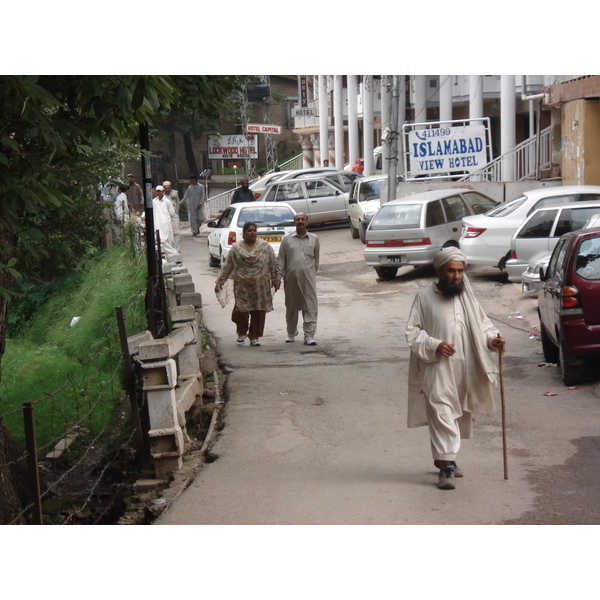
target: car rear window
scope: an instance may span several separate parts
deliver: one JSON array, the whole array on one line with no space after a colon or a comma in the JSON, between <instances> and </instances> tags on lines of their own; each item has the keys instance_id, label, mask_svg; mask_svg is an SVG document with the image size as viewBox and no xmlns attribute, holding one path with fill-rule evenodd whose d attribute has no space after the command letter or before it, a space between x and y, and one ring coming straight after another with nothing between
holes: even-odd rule
<instances>
[{"instance_id":1,"label":"car rear window","mask_svg":"<svg viewBox=\"0 0 600 600\"><path fill-rule=\"evenodd\" d=\"M263 224L276 225L285 222L293 222L294 218L294 213L289 207L274 205L271 207L249 207L241 209L238 214L237 225L241 228L244 223L250 221L255 222L259 225Z\"/></svg>"},{"instance_id":2,"label":"car rear window","mask_svg":"<svg viewBox=\"0 0 600 600\"><path fill-rule=\"evenodd\" d=\"M367 182L362 182L357 185L360 185L360 191L359 200L360 202L372 200L380 197L380 191L381 183L380 179L375 181Z\"/></svg>"},{"instance_id":3,"label":"car rear window","mask_svg":"<svg viewBox=\"0 0 600 600\"><path fill-rule=\"evenodd\" d=\"M575 264L575 272L581 277L588 280L600 280L600 238L590 238L582 241L579 246L577 253Z\"/></svg>"},{"instance_id":4,"label":"car rear window","mask_svg":"<svg viewBox=\"0 0 600 600\"><path fill-rule=\"evenodd\" d=\"M484 195L477 192L464 192L464 197L471 207L475 214L480 214L488 212L496 207L496 203L490 198Z\"/></svg>"},{"instance_id":5,"label":"car rear window","mask_svg":"<svg viewBox=\"0 0 600 600\"><path fill-rule=\"evenodd\" d=\"M486 213L486 216L491 217L505 217L513 212L527 200L526 195L506 203L502 204L496 208Z\"/></svg>"},{"instance_id":6,"label":"car rear window","mask_svg":"<svg viewBox=\"0 0 600 600\"><path fill-rule=\"evenodd\" d=\"M423 204L400 204L396 205L383 205L371 222L370 229L376 230L387 229L400 229L419 228L421 223L421 213L423 208Z\"/></svg>"}]
</instances>

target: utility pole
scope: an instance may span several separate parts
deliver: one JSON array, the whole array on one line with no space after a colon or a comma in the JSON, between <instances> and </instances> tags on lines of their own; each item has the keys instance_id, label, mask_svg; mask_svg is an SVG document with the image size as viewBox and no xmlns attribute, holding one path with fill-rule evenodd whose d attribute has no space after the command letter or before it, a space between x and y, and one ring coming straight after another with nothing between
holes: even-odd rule
<instances>
[{"instance_id":1,"label":"utility pole","mask_svg":"<svg viewBox=\"0 0 600 600\"><path fill-rule=\"evenodd\" d=\"M398 130L399 118L399 106L400 84L398 75L394 75L392 81L391 116L391 130L388 137L388 141L390 145L389 157L390 161L390 166L388 176L388 187L387 202L396 198L396 184L398 168L399 142L399 134Z\"/></svg>"}]
</instances>

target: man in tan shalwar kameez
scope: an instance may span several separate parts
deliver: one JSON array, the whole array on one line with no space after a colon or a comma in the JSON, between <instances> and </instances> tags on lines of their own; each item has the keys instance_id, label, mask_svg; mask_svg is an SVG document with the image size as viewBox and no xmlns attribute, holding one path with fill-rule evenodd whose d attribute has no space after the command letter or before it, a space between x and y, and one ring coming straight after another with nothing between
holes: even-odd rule
<instances>
[{"instance_id":1,"label":"man in tan shalwar kameez","mask_svg":"<svg viewBox=\"0 0 600 600\"><path fill-rule=\"evenodd\" d=\"M296 227L296 232L285 236L281 243L278 256L278 276L284 280L287 336L285 342L293 342L298 334L297 327L299 314L301 310L303 317L304 345L316 346L315 338L317 323L318 309L316 289L316 274L319 266L320 248L318 236L307 231L308 217L305 213L297 213L294 220Z\"/></svg>"},{"instance_id":2,"label":"man in tan shalwar kameez","mask_svg":"<svg viewBox=\"0 0 600 600\"><path fill-rule=\"evenodd\" d=\"M443 489L455 489L454 477L463 475L455 463L462 439L472 438L472 419L474 414L494 415L493 396L497 381L498 370L492 357L494 352L504 352L505 342L498 330L490 321L477 301L464 271L467 259L458 248L445 248L436 255L433 263L439 278L437 282L417 293L410 312L406 329L406 339L411 350L409 367L408 428L428 425L434 463L440 470L438 488Z\"/></svg>"}]
</instances>

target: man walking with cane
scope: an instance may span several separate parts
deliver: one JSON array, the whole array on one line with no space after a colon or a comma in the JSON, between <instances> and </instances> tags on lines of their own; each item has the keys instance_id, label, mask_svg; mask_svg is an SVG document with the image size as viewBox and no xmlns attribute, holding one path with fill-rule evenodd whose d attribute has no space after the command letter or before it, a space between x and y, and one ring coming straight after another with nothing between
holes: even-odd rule
<instances>
[{"instance_id":1,"label":"man walking with cane","mask_svg":"<svg viewBox=\"0 0 600 600\"><path fill-rule=\"evenodd\" d=\"M497 382L498 370L493 359L493 352L504 352L505 340L486 315L476 299L464 270L466 265L466 257L458 248L450 247L438 252L433 263L439 280L417 293L410 312L406 329L406 339L411 350L409 367L408 428L428 425L434 465L440 469L438 489L455 489L455 478L464 475L455 462L462 440L472 438L472 421L475 414L491 416L495 410L493 396Z\"/></svg>"}]
</instances>

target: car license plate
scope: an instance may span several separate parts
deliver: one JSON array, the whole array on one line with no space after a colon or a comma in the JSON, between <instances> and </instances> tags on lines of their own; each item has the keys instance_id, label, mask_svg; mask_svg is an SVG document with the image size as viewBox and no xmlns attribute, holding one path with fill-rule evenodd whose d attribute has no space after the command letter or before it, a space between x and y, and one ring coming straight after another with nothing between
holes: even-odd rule
<instances>
[{"instance_id":1,"label":"car license plate","mask_svg":"<svg viewBox=\"0 0 600 600\"><path fill-rule=\"evenodd\" d=\"M276 242L281 242L282 237L280 236L266 236L260 235L262 236L257 236L264 240L271 243Z\"/></svg>"},{"instance_id":2,"label":"car license plate","mask_svg":"<svg viewBox=\"0 0 600 600\"><path fill-rule=\"evenodd\" d=\"M400 263L405 262L405 257L401 256L387 256L387 262L390 263Z\"/></svg>"}]
</instances>

